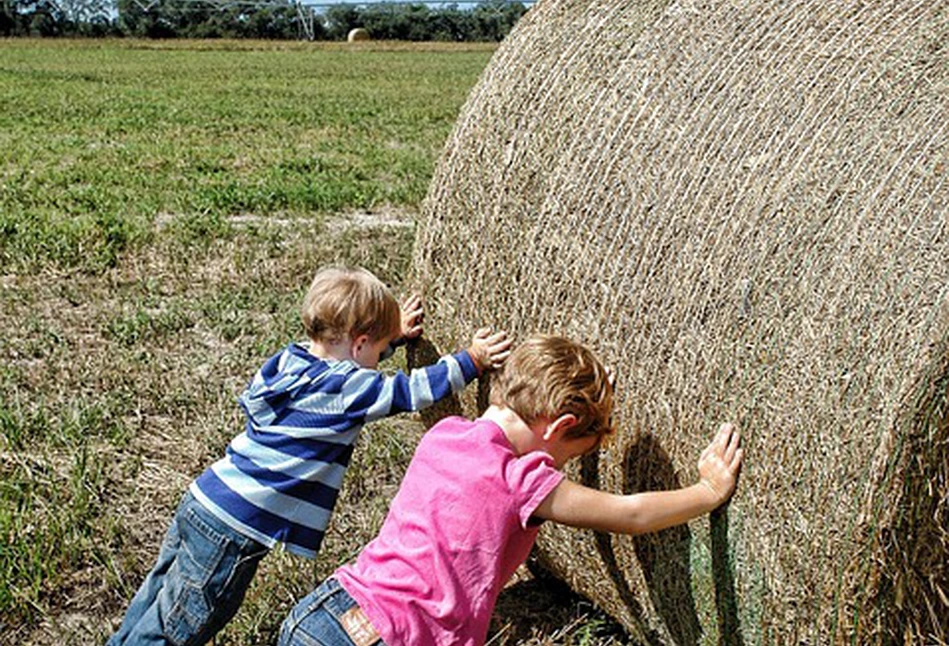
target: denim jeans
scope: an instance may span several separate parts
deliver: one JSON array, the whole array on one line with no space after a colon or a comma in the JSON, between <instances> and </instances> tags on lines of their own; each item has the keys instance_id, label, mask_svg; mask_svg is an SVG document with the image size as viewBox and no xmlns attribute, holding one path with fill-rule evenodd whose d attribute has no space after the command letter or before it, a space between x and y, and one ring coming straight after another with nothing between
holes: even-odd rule
<instances>
[{"instance_id":1,"label":"denim jeans","mask_svg":"<svg viewBox=\"0 0 949 646\"><path fill-rule=\"evenodd\" d=\"M178 508L163 542L157 561L129 605L121 627L108 641L107 646L134 645L151 645L196 646L208 642L236 613L255 574L260 560L269 550L261 544L236 532L214 516L187 492Z\"/></svg>"},{"instance_id":2,"label":"denim jeans","mask_svg":"<svg viewBox=\"0 0 949 646\"><path fill-rule=\"evenodd\" d=\"M341 625L341 619L346 612L358 604L350 596L341 586L336 579L330 578L325 581L296 605L283 623L278 641L278 646L357 646ZM386 646L380 638L371 643L378 646Z\"/></svg>"}]
</instances>

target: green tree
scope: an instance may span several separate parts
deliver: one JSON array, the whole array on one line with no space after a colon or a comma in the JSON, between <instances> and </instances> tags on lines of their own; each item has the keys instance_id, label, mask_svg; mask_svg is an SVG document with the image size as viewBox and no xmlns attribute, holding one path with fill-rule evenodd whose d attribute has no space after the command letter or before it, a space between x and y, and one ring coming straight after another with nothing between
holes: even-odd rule
<instances>
[{"instance_id":1,"label":"green tree","mask_svg":"<svg viewBox=\"0 0 949 646\"><path fill-rule=\"evenodd\" d=\"M499 42L505 38L519 19L527 10L520 2L507 2L503 0L485 0L472 9L474 40Z\"/></svg>"},{"instance_id":2,"label":"green tree","mask_svg":"<svg viewBox=\"0 0 949 646\"><path fill-rule=\"evenodd\" d=\"M59 6L47 0L37 0L33 2L21 3L18 9L19 18L26 27L25 35L42 37L46 37L63 35L63 27L66 23L66 17Z\"/></svg>"},{"instance_id":3,"label":"green tree","mask_svg":"<svg viewBox=\"0 0 949 646\"><path fill-rule=\"evenodd\" d=\"M374 39L408 40L499 41L503 39L527 10L522 3L505 0L486 0L471 10L460 10L456 4L434 9L423 3L399 4L393 2L366 6L350 5L335 5L327 9L323 17L326 38L343 40L352 28L365 27Z\"/></svg>"},{"instance_id":4,"label":"green tree","mask_svg":"<svg viewBox=\"0 0 949 646\"><path fill-rule=\"evenodd\" d=\"M17 10L18 4L16 0L0 0L0 36L10 36L17 35Z\"/></svg>"}]
</instances>

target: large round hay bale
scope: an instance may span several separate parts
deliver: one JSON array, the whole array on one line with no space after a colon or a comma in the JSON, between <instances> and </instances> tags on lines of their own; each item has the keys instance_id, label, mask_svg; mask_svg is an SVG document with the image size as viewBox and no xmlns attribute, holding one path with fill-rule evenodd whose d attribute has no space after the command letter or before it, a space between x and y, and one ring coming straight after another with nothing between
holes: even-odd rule
<instances>
[{"instance_id":1,"label":"large round hay bale","mask_svg":"<svg viewBox=\"0 0 949 646\"><path fill-rule=\"evenodd\" d=\"M348 33L347 38L347 42L358 42L367 41L371 40L371 36L368 30L364 28L352 28Z\"/></svg>"},{"instance_id":2,"label":"large round hay bale","mask_svg":"<svg viewBox=\"0 0 949 646\"><path fill-rule=\"evenodd\" d=\"M949 126L949 4L945 0L703 1L541 0L498 51L468 100L439 164L424 208L414 262L415 280L427 295L428 331L440 350L465 341L474 327L488 322L522 336L533 331L557 331L591 344L619 371L618 438L599 457L576 468L573 476L611 491L628 492L688 483L696 477L695 459L721 419L741 424L747 460L737 496L723 513L656 536L629 538L545 526L538 550L545 562L576 589L601 604L645 643L822 643L949 639L949 224L946 173Z\"/></svg>"}]
</instances>

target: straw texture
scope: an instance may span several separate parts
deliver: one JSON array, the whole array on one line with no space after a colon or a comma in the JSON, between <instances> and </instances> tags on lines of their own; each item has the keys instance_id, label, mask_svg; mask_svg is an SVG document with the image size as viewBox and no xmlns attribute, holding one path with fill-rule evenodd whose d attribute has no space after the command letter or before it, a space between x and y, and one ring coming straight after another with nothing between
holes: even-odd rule
<instances>
[{"instance_id":1,"label":"straw texture","mask_svg":"<svg viewBox=\"0 0 949 646\"><path fill-rule=\"evenodd\" d=\"M652 537L614 537L545 526L537 552L549 568L622 621L638 639L651 644L889 642L932 643L949 640L949 406L949 223L946 176L949 123L949 4L945 0L625 2L618 0L540 0L503 44L468 99L439 165L425 204L414 260L415 282L427 295L428 334L442 350L461 345L480 324L494 324L521 337L535 331L562 333L592 345L618 371L618 438L596 458L576 467L573 477L611 491L628 492L691 483L699 453L722 420L736 421L745 433L746 463L737 496L722 513Z\"/></svg>"}]
</instances>

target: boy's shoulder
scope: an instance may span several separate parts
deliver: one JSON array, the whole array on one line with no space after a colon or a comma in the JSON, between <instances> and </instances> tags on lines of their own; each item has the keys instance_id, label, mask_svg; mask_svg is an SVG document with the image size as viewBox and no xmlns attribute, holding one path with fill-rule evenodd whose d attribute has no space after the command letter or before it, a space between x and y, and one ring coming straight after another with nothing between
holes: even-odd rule
<instances>
[{"instance_id":1,"label":"boy's shoulder","mask_svg":"<svg viewBox=\"0 0 949 646\"><path fill-rule=\"evenodd\" d=\"M481 418L472 419L459 415L449 415L435 422L423 437L439 443L464 443L473 442L479 445L486 440L490 441L494 436L503 434L497 425Z\"/></svg>"},{"instance_id":2,"label":"boy's shoulder","mask_svg":"<svg viewBox=\"0 0 949 646\"><path fill-rule=\"evenodd\" d=\"M276 370L283 373L323 372L329 370L334 372L347 373L365 369L360 367L355 361L348 359L344 360L326 359L311 353L302 342L292 342L271 356L265 365L273 365Z\"/></svg>"},{"instance_id":3,"label":"boy's shoulder","mask_svg":"<svg viewBox=\"0 0 949 646\"><path fill-rule=\"evenodd\" d=\"M352 361L328 361L309 352L307 348L297 342L292 342L271 356L258 371L249 388L250 391L283 391L292 397L306 393L311 388L319 384L331 388L348 380L356 373L365 370Z\"/></svg>"},{"instance_id":4,"label":"boy's shoulder","mask_svg":"<svg viewBox=\"0 0 949 646\"><path fill-rule=\"evenodd\" d=\"M325 362L311 353L299 342L292 342L267 358L259 370L260 375L265 378L288 374L300 373Z\"/></svg>"}]
</instances>

